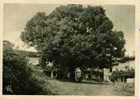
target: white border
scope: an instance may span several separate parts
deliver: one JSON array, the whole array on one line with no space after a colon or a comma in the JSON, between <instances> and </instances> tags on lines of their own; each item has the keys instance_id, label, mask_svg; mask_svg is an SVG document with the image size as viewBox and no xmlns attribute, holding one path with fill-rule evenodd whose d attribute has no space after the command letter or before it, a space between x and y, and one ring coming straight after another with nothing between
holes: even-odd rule
<instances>
[{"instance_id":1,"label":"white border","mask_svg":"<svg viewBox=\"0 0 140 99\"><path fill-rule=\"evenodd\" d=\"M135 96L55 96L39 95L40 96L36 95L32 96L33 95L22 95L18 96L14 95L10 96L8 95L1 95L0 98L1 99L7 99L11 98L16 99L20 98L27 99L25 98L32 99L30 98L38 99L38 98L42 99L47 98L51 99L58 98L63 99L67 98L71 99L75 98L84 99L92 99L94 98L99 99L103 98L112 99L132 99L137 98L138 94L138 76L140 60L138 55L140 55L139 50L140 52L140 43L139 45L140 39L140 30L139 32L140 26L140 0L1 0L0 3L0 35L0 41L2 42L3 25L3 4L8 3L23 3L32 4L30 3L39 4L71 4L69 3L76 4L84 4L107 5L135 5L136 10L135 23L135 31L136 29L135 37L135 41L136 53L135 51L136 57L136 77L136 81L135 85L136 89L135 92L136 90ZM0 43L0 75L0 79L2 79L2 43ZM0 89L2 89L2 82L0 82ZM1 93L2 94L2 90L0 90L1 91L0 95Z\"/></svg>"}]
</instances>

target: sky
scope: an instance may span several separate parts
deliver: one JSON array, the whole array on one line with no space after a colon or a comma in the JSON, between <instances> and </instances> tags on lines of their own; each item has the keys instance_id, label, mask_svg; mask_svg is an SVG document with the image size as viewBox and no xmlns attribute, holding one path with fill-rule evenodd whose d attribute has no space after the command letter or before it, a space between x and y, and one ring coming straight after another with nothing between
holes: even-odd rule
<instances>
[{"instance_id":1,"label":"sky","mask_svg":"<svg viewBox=\"0 0 140 99\"><path fill-rule=\"evenodd\" d=\"M4 7L4 28L3 39L11 41L16 46L18 46L18 48L24 50L35 51L35 49L31 47L26 46L26 44L21 41L20 36L21 32L23 31L28 20L29 20L38 12L45 12L47 16L48 15L57 7L61 5L51 4L5 4ZM118 30L120 30L124 32L124 35L126 42L125 46L127 54L131 56L134 55L135 45L135 10L134 6L128 5L103 5L103 7L106 11L106 14L114 24L114 30L120 31ZM92 4L91 6L93 6Z\"/></svg>"}]
</instances>

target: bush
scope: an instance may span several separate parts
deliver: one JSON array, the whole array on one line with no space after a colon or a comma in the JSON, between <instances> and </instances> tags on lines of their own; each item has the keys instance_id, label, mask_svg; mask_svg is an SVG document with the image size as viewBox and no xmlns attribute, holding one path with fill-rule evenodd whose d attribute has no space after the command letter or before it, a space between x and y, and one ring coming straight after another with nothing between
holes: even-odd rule
<instances>
[{"instance_id":1,"label":"bush","mask_svg":"<svg viewBox=\"0 0 140 99\"><path fill-rule=\"evenodd\" d=\"M43 93L43 88L40 86L38 82L36 82L32 75L32 71L30 67L29 66L28 61L25 57L18 54L13 50L12 45L10 42L6 41L4 41L3 54L3 94L23 94L21 95L27 94L25 95L30 94L41 94L42 91ZM8 90L8 86L10 86L9 88Z\"/></svg>"}]
</instances>

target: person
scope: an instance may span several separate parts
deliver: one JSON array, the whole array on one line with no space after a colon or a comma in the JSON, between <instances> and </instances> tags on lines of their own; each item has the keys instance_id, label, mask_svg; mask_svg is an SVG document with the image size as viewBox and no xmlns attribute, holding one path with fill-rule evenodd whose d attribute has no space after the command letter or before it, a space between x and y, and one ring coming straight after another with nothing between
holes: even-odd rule
<instances>
[{"instance_id":1,"label":"person","mask_svg":"<svg viewBox=\"0 0 140 99\"><path fill-rule=\"evenodd\" d=\"M80 68L78 66L75 70L75 81L81 81L82 72Z\"/></svg>"}]
</instances>

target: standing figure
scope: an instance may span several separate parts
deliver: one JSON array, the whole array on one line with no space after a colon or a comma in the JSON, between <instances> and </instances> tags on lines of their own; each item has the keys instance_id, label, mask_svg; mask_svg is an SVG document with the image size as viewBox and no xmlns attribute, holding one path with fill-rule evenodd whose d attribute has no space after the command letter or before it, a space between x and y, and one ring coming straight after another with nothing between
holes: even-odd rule
<instances>
[{"instance_id":1,"label":"standing figure","mask_svg":"<svg viewBox=\"0 0 140 99\"><path fill-rule=\"evenodd\" d=\"M75 81L80 82L82 79L82 72L80 68L78 66L75 70Z\"/></svg>"}]
</instances>

